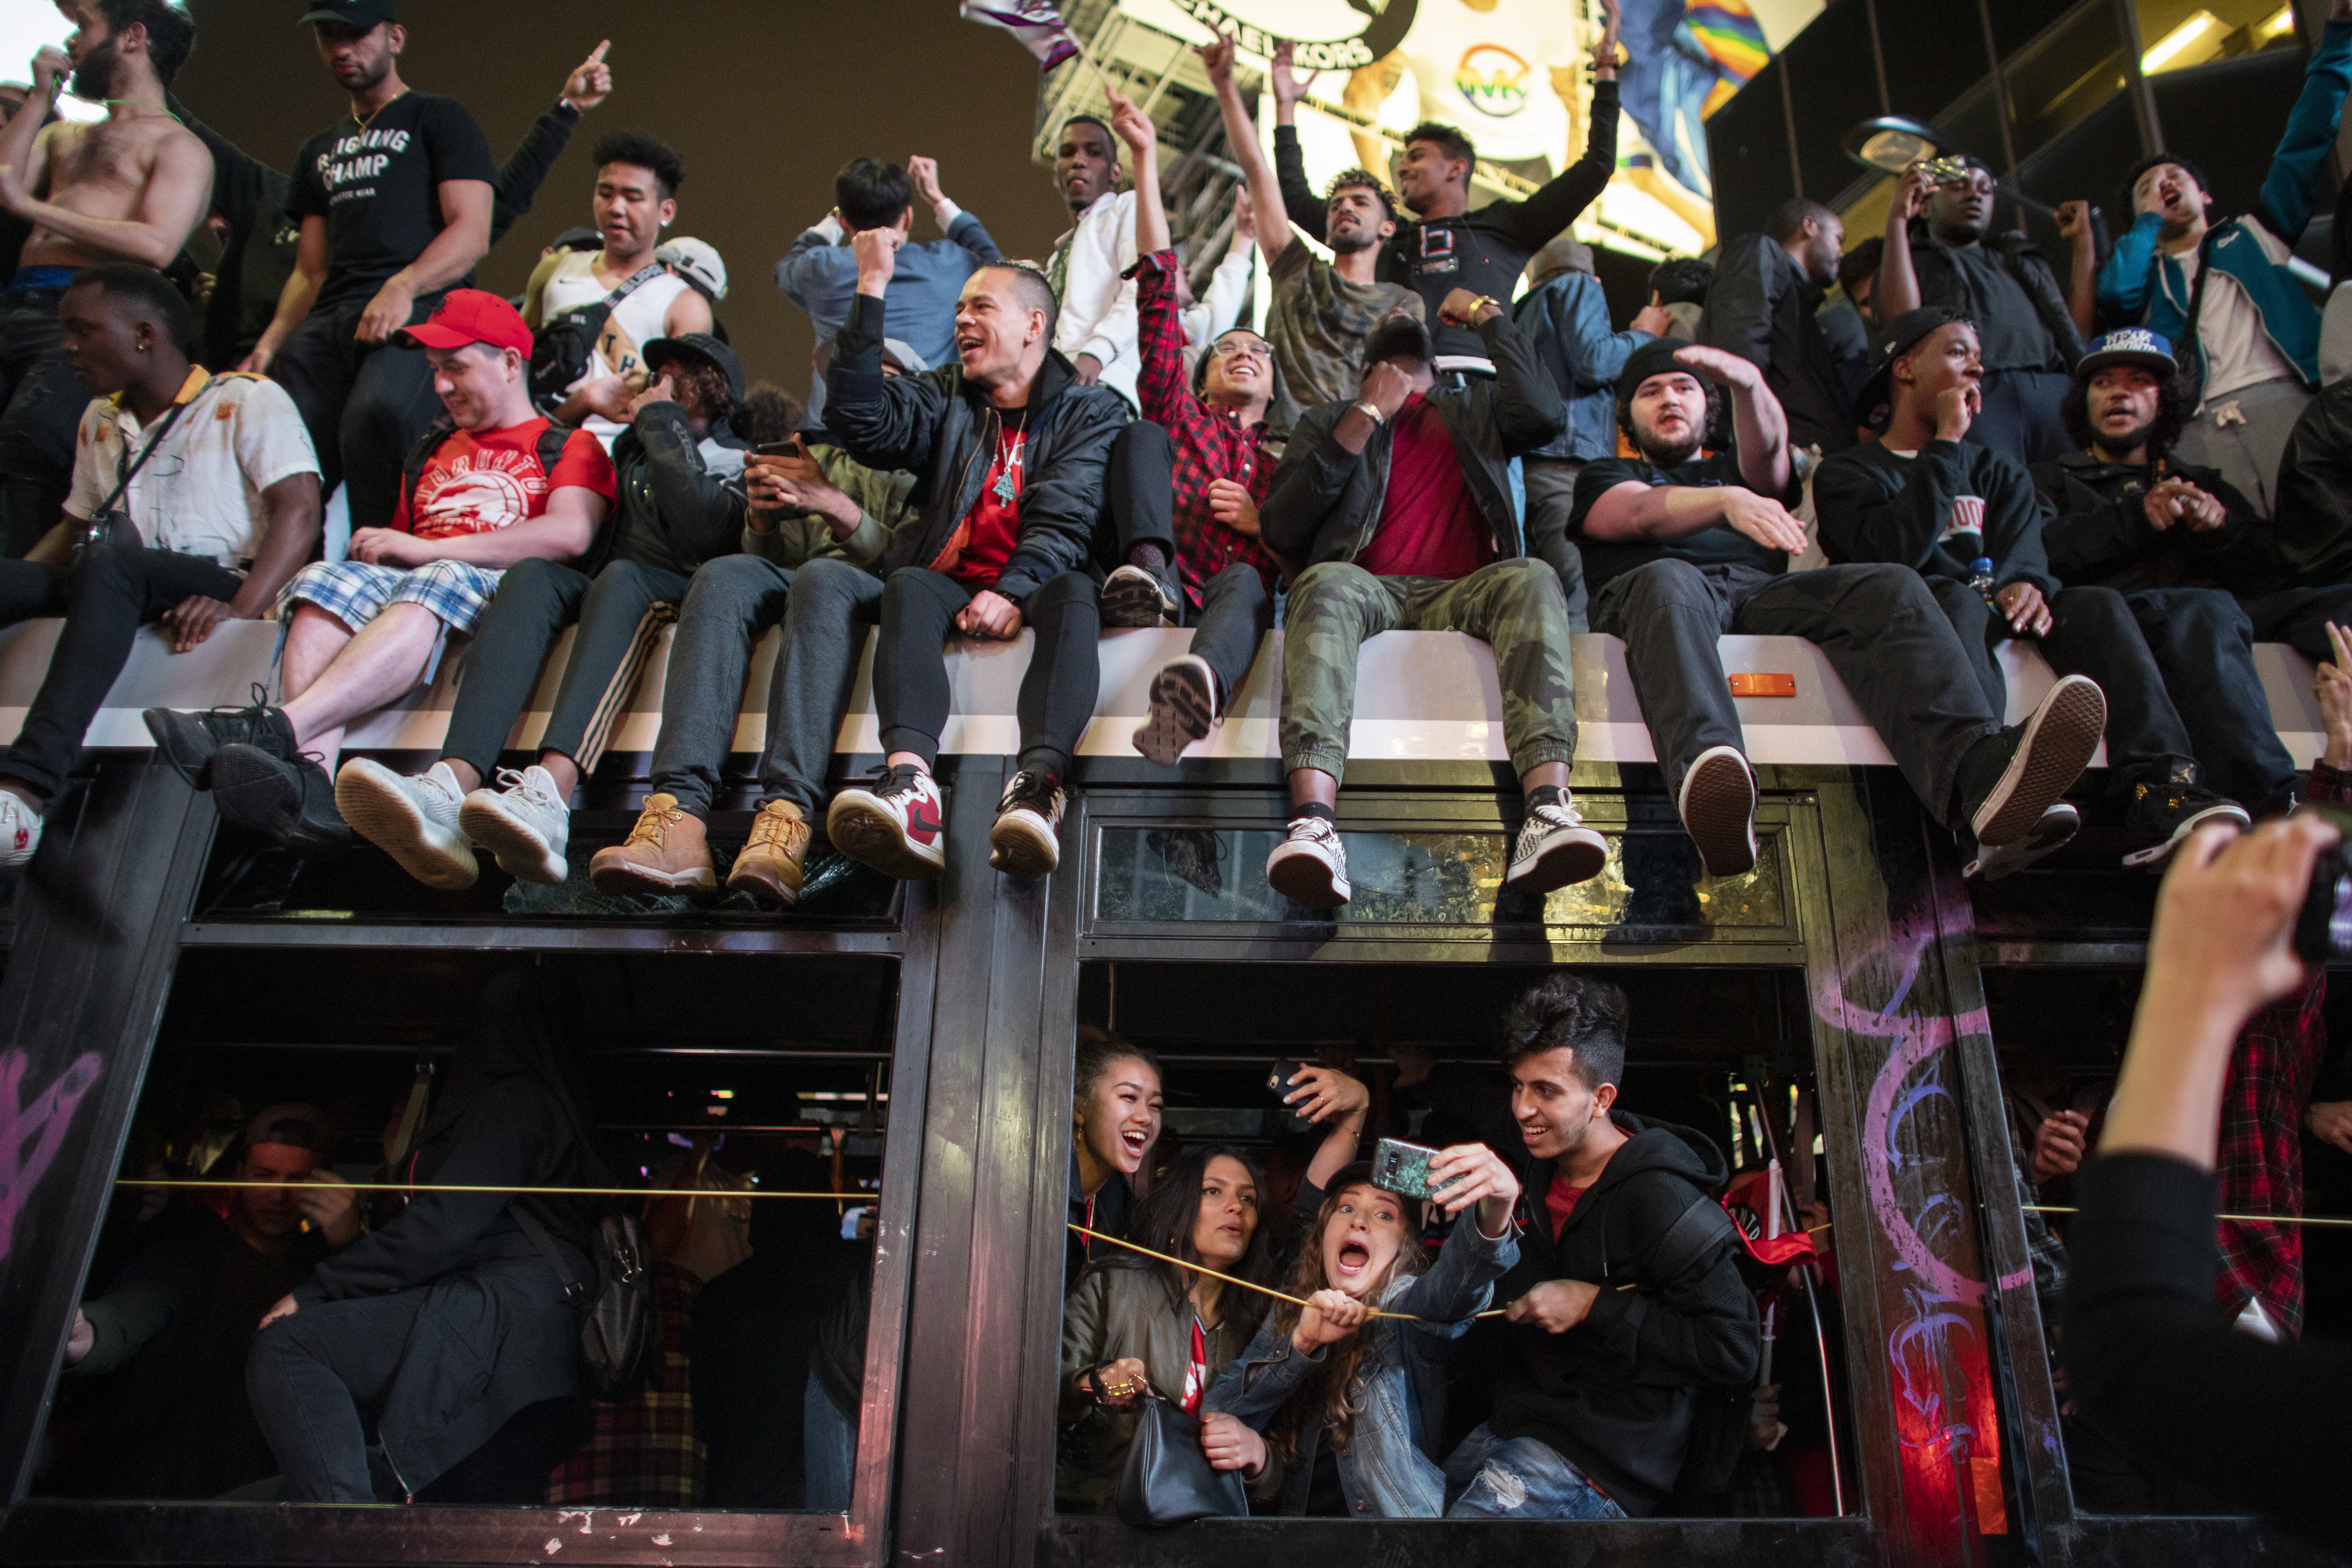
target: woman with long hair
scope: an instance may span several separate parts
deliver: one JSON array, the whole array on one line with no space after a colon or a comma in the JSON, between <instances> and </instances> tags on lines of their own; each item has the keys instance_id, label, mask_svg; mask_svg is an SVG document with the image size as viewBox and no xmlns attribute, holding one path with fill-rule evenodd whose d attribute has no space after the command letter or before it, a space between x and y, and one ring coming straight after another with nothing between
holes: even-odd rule
<instances>
[{"instance_id":1,"label":"woman with long hair","mask_svg":"<svg viewBox=\"0 0 2352 1568\"><path fill-rule=\"evenodd\" d=\"M1072 1152L1069 1183L1068 1222L1110 1237L1125 1237L1138 1177L1162 1128L1162 1086L1158 1063L1150 1051L1088 1026L1079 1030L1074 1082ZM1072 1284L1087 1259L1118 1250L1069 1232L1066 1282Z\"/></svg>"},{"instance_id":2,"label":"woman with long hair","mask_svg":"<svg viewBox=\"0 0 2352 1568\"><path fill-rule=\"evenodd\" d=\"M1520 1188L1509 1167L1482 1142L1444 1149L1429 1161L1435 1204L1457 1220L1433 1265L1420 1242L1420 1203L1372 1184L1370 1165L1360 1162L1336 1173L1284 1289L1306 1305L1280 1304L1210 1394L1206 1408L1238 1419L1204 1427L1203 1447L1213 1467L1259 1477L1278 1463L1284 1475L1278 1512L1296 1515L1345 1517L1439 1517L1444 1510L1444 1479L1436 1451L1444 1434L1444 1358L1518 1256L1510 1216Z\"/></svg>"},{"instance_id":3,"label":"woman with long hair","mask_svg":"<svg viewBox=\"0 0 2352 1568\"><path fill-rule=\"evenodd\" d=\"M1147 1390L1156 1391L1191 1413L1200 1414L1203 1395L1255 1331L1267 1299L1198 1270L1114 1247L1083 1272L1066 1304L1060 1406L1063 1429L1056 1482L1065 1511L1108 1511ZM1128 1225L1128 1238L1161 1255L1264 1284L1274 1272L1258 1208L1264 1176L1254 1159L1235 1147L1210 1146L1187 1152L1137 1205Z\"/></svg>"}]
</instances>

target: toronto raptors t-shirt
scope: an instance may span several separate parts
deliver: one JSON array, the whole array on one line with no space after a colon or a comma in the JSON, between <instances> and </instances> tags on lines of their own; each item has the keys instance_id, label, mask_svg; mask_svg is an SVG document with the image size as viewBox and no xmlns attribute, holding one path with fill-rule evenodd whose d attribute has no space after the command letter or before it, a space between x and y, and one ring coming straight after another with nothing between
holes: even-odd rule
<instances>
[{"instance_id":1,"label":"toronto raptors t-shirt","mask_svg":"<svg viewBox=\"0 0 2352 1568\"><path fill-rule=\"evenodd\" d=\"M424 538L444 538L498 531L543 513L551 490L572 486L591 489L612 503L617 492L614 466L600 442L586 430L573 430L566 439L551 474L542 470L537 453L539 438L551 422L543 417L511 426L478 432L457 430L443 440L426 461L415 489L414 508L404 495L391 526Z\"/></svg>"},{"instance_id":2,"label":"toronto raptors t-shirt","mask_svg":"<svg viewBox=\"0 0 2352 1568\"><path fill-rule=\"evenodd\" d=\"M495 185L499 171L475 119L463 104L449 97L409 91L380 109L364 125L348 112L337 124L308 140L299 153L286 213L297 222L312 215L326 219L329 242L329 271L314 308L323 310L372 298L383 282L415 260L444 226L437 186L448 181L481 181ZM471 272L451 286L472 286Z\"/></svg>"}]
</instances>

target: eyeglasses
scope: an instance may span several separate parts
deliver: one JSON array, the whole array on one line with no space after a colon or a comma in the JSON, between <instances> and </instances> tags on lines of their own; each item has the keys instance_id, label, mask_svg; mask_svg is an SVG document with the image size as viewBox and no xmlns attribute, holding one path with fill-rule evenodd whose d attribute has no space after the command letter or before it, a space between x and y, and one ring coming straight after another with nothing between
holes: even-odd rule
<instances>
[{"instance_id":1,"label":"eyeglasses","mask_svg":"<svg viewBox=\"0 0 2352 1568\"><path fill-rule=\"evenodd\" d=\"M1228 335L1218 340L1210 346L1209 353L1223 360L1244 354L1262 359L1270 359L1271 353L1270 345L1261 339Z\"/></svg>"}]
</instances>

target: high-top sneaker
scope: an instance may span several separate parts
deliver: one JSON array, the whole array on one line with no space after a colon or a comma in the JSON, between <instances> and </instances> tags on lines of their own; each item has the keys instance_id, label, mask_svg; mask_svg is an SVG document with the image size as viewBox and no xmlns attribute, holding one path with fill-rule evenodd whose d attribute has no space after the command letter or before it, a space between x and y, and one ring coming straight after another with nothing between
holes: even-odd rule
<instances>
[{"instance_id":1,"label":"high-top sneaker","mask_svg":"<svg viewBox=\"0 0 2352 1568\"><path fill-rule=\"evenodd\" d=\"M1024 770L1015 773L1000 800L998 815L990 833L992 868L1011 876L1034 879L1050 875L1058 866L1058 829L1066 805L1065 790L1055 779L1037 770Z\"/></svg>"},{"instance_id":2,"label":"high-top sneaker","mask_svg":"<svg viewBox=\"0 0 2352 1568\"><path fill-rule=\"evenodd\" d=\"M831 802L827 815L828 837L835 847L849 858L898 879L936 880L945 868L943 799L930 773L911 763L887 768L872 781L845 788Z\"/></svg>"}]
</instances>

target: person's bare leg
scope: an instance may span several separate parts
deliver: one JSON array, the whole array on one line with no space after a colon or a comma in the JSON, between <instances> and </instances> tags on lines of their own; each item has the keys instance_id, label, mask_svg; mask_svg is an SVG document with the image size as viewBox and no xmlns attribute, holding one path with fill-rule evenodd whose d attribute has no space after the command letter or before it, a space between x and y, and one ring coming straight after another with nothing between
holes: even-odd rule
<instances>
[{"instance_id":1,"label":"person's bare leg","mask_svg":"<svg viewBox=\"0 0 2352 1568\"><path fill-rule=\"evenodd\" d=\"M1339 784L1332 774L1312 768L1297 768L1288 774L1290 800L1294 815L1300 807L1309 805L1318 805L1328 808L1335 808ZM1530 776L1538 770L1531 770Z\"/></svg>"},{"instance_id":2,"label":"person's bare leg","mask_svg":"<svg viewBox=\"0 0 2352 1568\"><path fill-rule=\"evenodd\" d=\"M389 605L362 629L283 706L302 751L318 752L331 775L333 772L348 721L393 701L414 688L421 679L440 629L439 618L420 605L404 602ZM289 689L293 680L289 657Z\"/></svg>"},{"instance_id":3,"label":"person's bare leg","mask_svg":"<svg viewBox=\"0 0 2352 1568\"><path fill-rule=\"evenodd\" d=\"M457 758L445 755L439 759L440 763L448 768L456 779L461 794L469 794L482 784L482 777L468 762Z\"/></svg>"},{"instance_id":4,"label":"person's bare leg","mask_svg":"<svg viewBox=\"0 0 2352 1568\"><path fill-rule=\"evenodd\" d=\"M282 659L282 694L289 701L308 690L353 637L353 633L341 620L307 601L295 605Z\"/></svg>"},{"instance_id":5,"label":"person's bare leg","mask_svg":"<svg viewBox=\"0 0 2352 1568\"><path fill-rule=\"evenodd\" d=\"M1538 763L1521 775L1522 792L1531 792L1538 787L1551 786L1568 790L1571 773L1571 764L1556 762Z\"/></svg>"},{"instance_id":6,"label":"person's bare leg","mask_svg":"<svg viewBox=\"0 0 2352 1568\"><path fill-rule=\"evenodd\" d=\"M548 773L552 783L555 795L561 801L570 801L581 780L581 769L573 759L561 752L551 750L542 752L538 759L538 765Z\"/></svg>"}]
</instances>

